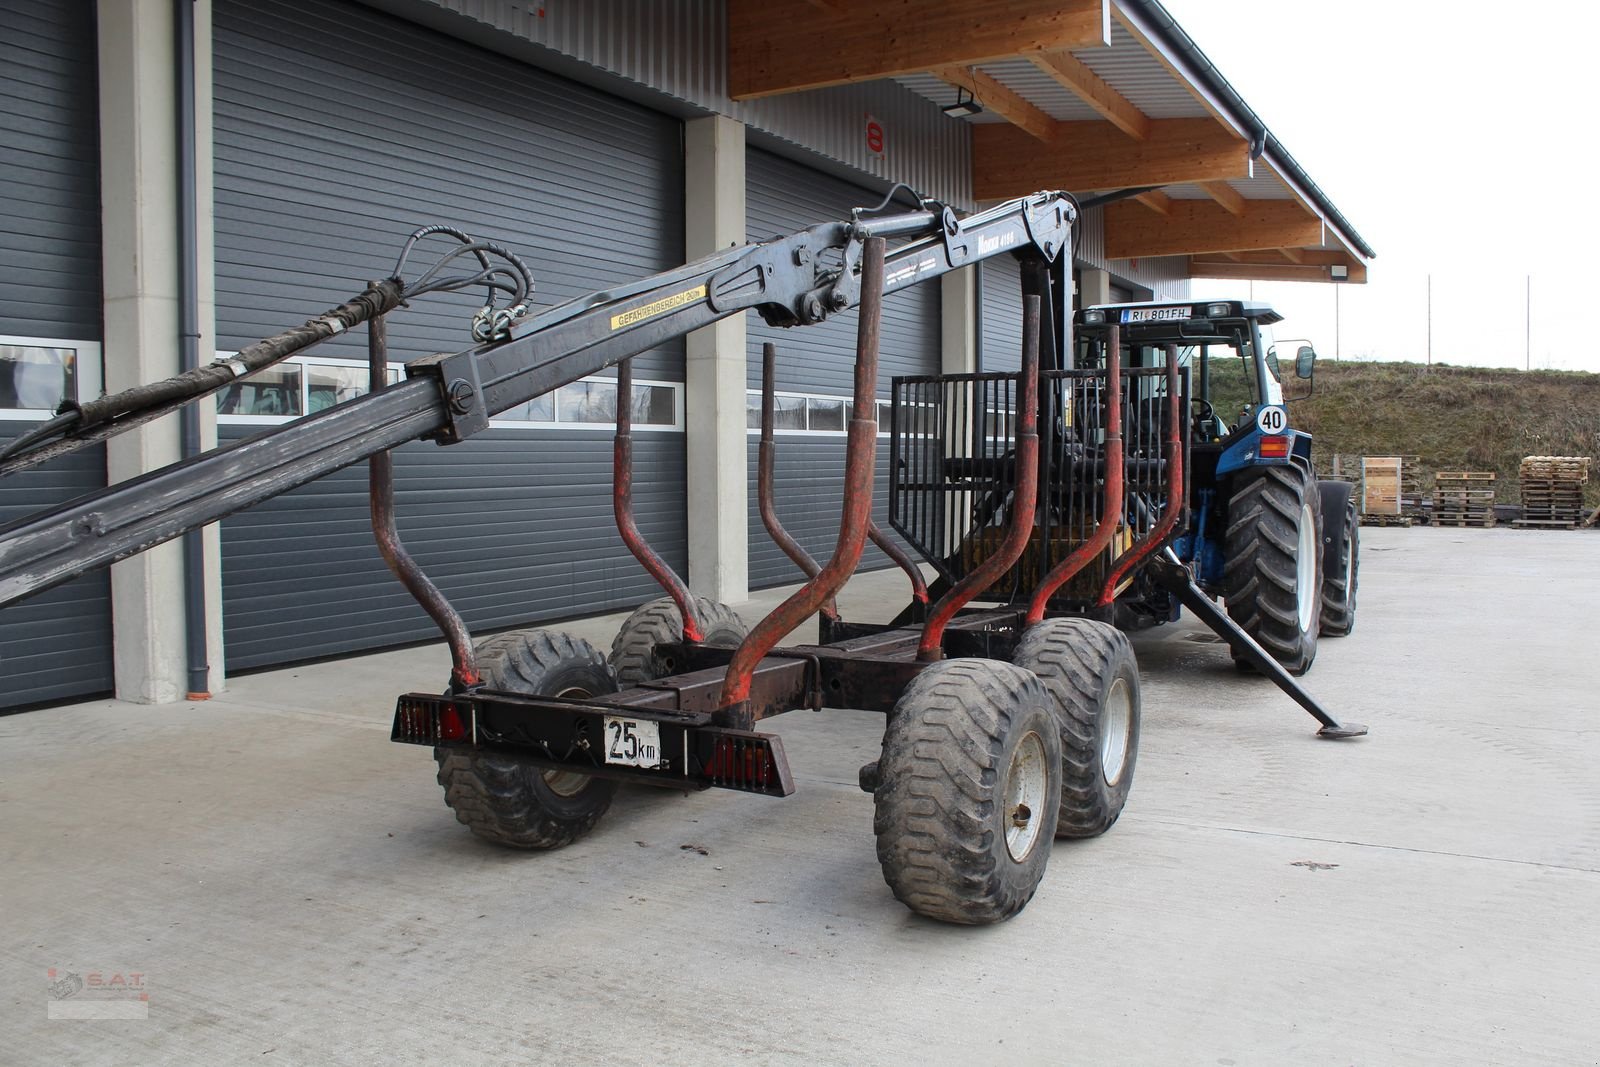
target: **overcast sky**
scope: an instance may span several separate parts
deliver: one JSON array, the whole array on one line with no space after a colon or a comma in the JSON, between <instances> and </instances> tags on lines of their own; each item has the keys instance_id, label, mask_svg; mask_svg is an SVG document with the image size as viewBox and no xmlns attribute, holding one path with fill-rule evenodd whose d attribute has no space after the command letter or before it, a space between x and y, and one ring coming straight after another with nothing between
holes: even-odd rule
<instances>
[{"instance_id":1,"label":"overcast sky","mask_svg":"<svg viewBox=\"0 0 1600 1067\"><path fill-rule=\"evenodd\" d=\"M1436 363L1524 366L1524 280L1532 274L1532 366L1600 371L1600 343L1592 329L1563 330L1563 320L1589 321L1600 309L1589 283L1600 248L1600 201L1592 179L1597 152L1600 6L1585 0L1526 0L1510 7L1476 0L1162 0L1166 7L1376 251L1368 285L1340 287L1338 346L1345 358L1424 360L1428 349L1427 278L1432 275L1432 355ZM1255 297L1272 301L1289 319L1277 328L1279 338L1310 336L1324 359L1335 355L1334 286L1255 282ZM1196 295L1242 294L1249 282L1195 282Z\"/></svg>"}]
</instances>

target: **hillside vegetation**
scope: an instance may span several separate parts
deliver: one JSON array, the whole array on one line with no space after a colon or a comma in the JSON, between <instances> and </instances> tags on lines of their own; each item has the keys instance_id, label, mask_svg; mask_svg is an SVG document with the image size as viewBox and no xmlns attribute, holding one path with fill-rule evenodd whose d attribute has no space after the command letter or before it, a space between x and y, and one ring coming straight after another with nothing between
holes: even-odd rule
<instances>
[{"instance_id":1,"label":"hillside vegetation","mask_svg":"<svg viewBox=\"0 0 1600 1067\"><path fill-rule=\"evenodd\" d=\"M1584 495L1589 507L1600 505L1600 374L1560 371L1524 371L1394 363L1355 363L1318 359L1312 396L1290 402L1291 423L1314 434L1318 471L1329 472L1333 455L1340 455L1347 476L1359 476L1359 456L1414 455L1420 457L1423 492L1432 488L1432 475L1439 470L1496 470L1498 500L1516 502L1519 463L1527 455L1590 456L1592 473ZM1242 384L1214 374L1213 393L1231 404L1218 403L1218 410L1231 416L1239 411L1232 395L1242 392ZM1304 393L1305 383L1291 378L1284 391L1291 397Z\"/></svg>"}]
</instances>

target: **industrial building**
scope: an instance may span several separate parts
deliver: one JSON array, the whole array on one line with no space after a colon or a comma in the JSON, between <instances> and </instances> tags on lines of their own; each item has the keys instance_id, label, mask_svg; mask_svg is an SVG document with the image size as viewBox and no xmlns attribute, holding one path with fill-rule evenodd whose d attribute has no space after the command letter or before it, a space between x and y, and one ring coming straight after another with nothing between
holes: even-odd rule
<instances>
[{"instance_id":1,"label":"industrial building","mask_svg":"<svg viewBox=\"0 0 1600 1067\"><path fill-rule=\"evenodd\" d=\"M897 182L960 210L1045 188L1070 190L1086 204L1070 264L1078 303L1184 296L1193 277L1364 282L1372 249L1156 0L927 1L913 25L893 21L905 5L821 0L374 0L2 0L0 214L0 436L15 437L61 404L178 372L186 301L199 307L198 348L206 360L303 321L388 275L407 233L441 221L510 246L534 268L540 307L877 204ZM200 566L186 570L177 541L0 612L0 706L17 707L99 693L155 703L222 688L229 673L431 639L434 627L388 574L371 543L364 471L358 465L235 516L204 532ZM855 317L788 332L733 318L635 360L649 415L638 428L635 502L643 532L700 593L729 603L797 576L755 519L751 413L764 341L779 344L780 510L802 544L824 556L836 534ZM611 387L603 378L562 388L458 447L413 443L396 452L400 523L409 545L477 632L628 607L656 593L611 527ZM1014 367L1021 327L1016 263L993 261L897 295L886 305L881 396L892 375ZM238 439L355 396L365 387L365 339L347 335L241 383L202 407L201 443ZM178 420L169 418L9 479L0 489L3 521L181 458ZM470 347L468 302L426 301L391 318L395 377L407 358ZM203 663L185 653L187 633L204 634ZM188 204L198 222L191 240L180 223Z\"/></svg>"}]
</instances>

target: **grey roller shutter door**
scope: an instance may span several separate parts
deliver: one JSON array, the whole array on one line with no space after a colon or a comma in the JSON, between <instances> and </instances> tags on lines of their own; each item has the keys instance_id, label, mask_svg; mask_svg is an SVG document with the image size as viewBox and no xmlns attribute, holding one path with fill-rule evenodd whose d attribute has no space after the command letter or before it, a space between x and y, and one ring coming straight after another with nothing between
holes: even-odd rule
<instances>
[{"instance_id":1,"label":"grey roller shutter door","mask_svg":"<svg viewBox=\"0 0 1600 1067\"><path fill-rule=\"evenodd\" d=\"M0 190L0 335L97 342L101 339L100 233L95 16L92 2L0 1ZM102 570L0 611L0 709L108 691L113 686L109 576ZM0 481L0 523L8 523L105 485L104 447L93 447ZM0 420L0 443L37 424Z\"/></svg>"},{"instance_id":2,"label":"grey roller shutter door","mask_svg":"<svg viewBox=\"0 0 1600 1067\"><path fill-rule=\"evenodd\" d=\"M1000 255L984 261L979 266L981 282L980 369L985 372L1017 371L1021 364L1022 318L1021 265L1012 255Z\"/></svg>"},{"instance_id":3,"label":"grey roller shutter door","mask_svg":"<svg viewBox=\"0 0 1600 1067\"><path fill-rule=\"evenodd\" d=\"M218 332L230 348L302 320L389 271L403 236L416 226L443 221L507 244L531 263L543 307L683 262L681 123L357 4L221 0L215 8ZM399 526L414 554L479 631L638 603L655 588L620 544L610 512L611 435L593 430L495 428L460 446L413 444L396 452ZM388 574L375 553L367 520L365 468L358 465L224 522L224 601L229 668L239 669L426 639L434 629ZM667 559L682 568L687 557L682 433L637 432L635 502L641 527ZM467 319L477 299L427 298L391 317L391 357L397 361L468 347ZM637 377L682 382L680 342L639 357ZM364 359L364 335L320 348L317 354ZM228 426L232 438L255 431Z\"/></svg>"},{"instance_id":4,"label":"grey roller shutter door","mask_svg":"<svg viewBox=\"0 0 1600 1067\"><path fill-rule=\"evenodd\" d=\"M752 241L785 234L820 222L848 218L850 208L878 203L883 196L767 152L752 149L747 155L747 235ZM846 441L842 435L778 435L775 473L777 510L786 527L820 563L832 553L839 531ZM769 327L752 313L748 329L748 388L760 389L762 344L770 340L779 346L776 390L847 398L852 394L857 314L851 311L819 325L784 330ZM892 376L937 373L940 365L939 286L929 282L890 296L884 304L878 395L888 400ZM799 581L802 576L767 536L756 507L757 439L749 437L749 571L752 588ZM875 516L886 533L889 444L887 425L878 439ZM862 569L890 566L890 560L870 544L863 558Z\"/></svg>"}]
</instances>

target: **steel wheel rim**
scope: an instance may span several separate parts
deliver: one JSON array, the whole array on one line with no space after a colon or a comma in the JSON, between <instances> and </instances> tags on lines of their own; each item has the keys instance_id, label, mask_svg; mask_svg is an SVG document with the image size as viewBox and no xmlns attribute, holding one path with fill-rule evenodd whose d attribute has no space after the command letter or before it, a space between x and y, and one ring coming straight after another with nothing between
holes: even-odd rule
<instances>
[{"instance_id":1,"label":"steel wheel rim","mask_svg":"<svg viewBox=\"0 0 1600 1067\"><path fill-rule=\"evenodd\" d=\"M1317 543L1314 514L1308 502L1302 505L1299 528L1297 556L1297 603L1299 627L1302 632L1309 632L1319 592L1313 588L1316 576L1316 559Z\"/></svg>"},{"instance_id":2,"label":"steel wheel rim","mask_svg":"<svg viewBox=\"0 0 1600 1067\"><path fill-rule=\"evenodd\" d=\"M1352 538L1347 535L1345 547L1345 595L1347 604L1353 599L1355 584L1355 578L1356 556L1355 545Z\"/></svg>"},{"instance_id":3,"label":"steel wheel rim","mask_svg":"<svg viewBox=\"0 0 1600 1067\"><path fill-rule=\"evenodd\" d=\"M1106 700L1101 722L1100 757L1102 776L1108 786L1116 786L1124 774L1132 728L1133 707L1131 690L1123 678L1118 677L1114 681Z\"/></svg>"},{"instance_id":4,"label":"steel wheel rim","mask_svg":"<svg viewBox=\"0 0 1600 1067\"><path fill-rule=\"evenodd\" d=\"M1049 777L1044 743L1037 732L1029 731L1021 740L1013 752L1004 777L1004 802L1003 812L1006 848L1012 859L1020 863L1029 856L1037 843L1044 818L1047 788Z\"/></svg>"},{"instance_id":5,"label":"steel wheel rim","mask_svg":"<svg viewBox=\"0 0 1600 1067\"><path fill-rule=\"evenodd\" d=\"M590 782L590 776L575 771L551 769L543 772L542 777L545 784L556 795L569 798L579 793ZM563 689L553 695L559 698L569 698L584 699L593 695L583 687L575 686Z\"/></svg>"}]
</instances>

